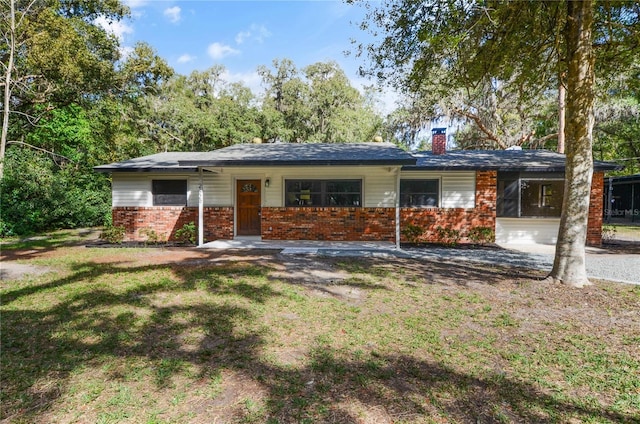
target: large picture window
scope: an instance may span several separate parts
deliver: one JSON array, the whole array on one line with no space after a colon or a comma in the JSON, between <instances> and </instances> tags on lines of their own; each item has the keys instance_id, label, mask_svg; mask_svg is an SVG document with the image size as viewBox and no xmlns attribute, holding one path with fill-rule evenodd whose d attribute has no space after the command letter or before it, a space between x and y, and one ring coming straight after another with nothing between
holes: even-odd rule
<instances>
[{"instance_id":1,"label":"large picture window","mask_svg":"<svg viewBox=\"0 0 640 424\"><path fill-rule=\"evenodd\" d=\"M564 181L559 179L552 179L546 180L521 177L517 175L510 175L498 176L498 192L497 215L504 217L560 217L564 190Z\"/></svg>"},{"instance_id":2,"label":"large picture window","mask_svg":"<svg viewBox=\"0 0 640 424\"><path fill-rule=\"evenodd\" d=\"M400 180L400 207L439 207L439 180L435 179L429 179L427 180Z\"/></svg>"},{"instance_id":3,"label":"large picture window","mask_svg":"<svg viewBox=\"0 0 640 424\"><path fill-rule=\"evenodd\" d=\"M187 202L187 180L152 180L153 206L184 206Z\"/></svg>"},{"instance_id":4,"label":"large picture window","mask_svg":"<svg viewBox=\"0 0 640 424\"><path fill-rule=\"evenodd\" d=\"M361 180L286 180L285 205L289 207L304 206L333 207L361 207L362 201L362 187Z\"/></svg>"}]
</instances>

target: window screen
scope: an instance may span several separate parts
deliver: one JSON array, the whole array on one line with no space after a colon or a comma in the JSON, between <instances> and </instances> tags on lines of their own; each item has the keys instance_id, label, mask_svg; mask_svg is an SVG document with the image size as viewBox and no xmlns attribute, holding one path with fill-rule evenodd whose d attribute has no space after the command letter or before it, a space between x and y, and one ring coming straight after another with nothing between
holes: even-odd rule
<instances>
[{"instance_id":1,"label":"window screen","mask_svg":"<svg viewBox=\"0 0 640 424\"><path fill-rule=\"evenodd\" d=\"M290 207L301 206L336 207L360 207L362 202L362 187L361 180L287 180L285 185L286 189L285 198L285 204Z\"/></svg>"},{"instance_id":2,"label":"window screen","mask_svg":"<svg viewBox=\"0 0 640 424\"><path fill-rule=\"evenodd\" d=\"M400 180L400 207L439 207L439 180L435 179L431 179L429 180Z\"/></svg>"},{"instance_id":3,"label":"window screen","mask_svg":"<svg viewBox=\"0 0 640 424\"><path fill-rule=\"evenodd\" d=\"M152 180L153 206L184 206L187 202L187 180Z\"/></svg>"}]
</instances>

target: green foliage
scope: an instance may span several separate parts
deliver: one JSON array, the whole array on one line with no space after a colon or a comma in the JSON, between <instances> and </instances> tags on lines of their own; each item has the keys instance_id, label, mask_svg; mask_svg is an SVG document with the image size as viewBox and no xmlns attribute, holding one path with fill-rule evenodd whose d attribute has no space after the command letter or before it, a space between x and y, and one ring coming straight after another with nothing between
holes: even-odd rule
<instances>
[{"instance_id":1,"label":"green foliage","mask_svg":"<svg viewBox=\"0 0 640 424\"><path fill-rule=\"evenodd\" d=\"M414 243L418 242L421 235L424 234L424 228L413 224L408 224L402 229L402 233L409 243Z\"/></svg>"},{"instance_id":2,"label":"green foliage","mask_svg":"<svg viewBox=\"0 0 640 424\"><path fill-rule=\"evenodd\" d=\"M495 232L493 228L489 227L474 227L469 230L468 237L473 243L482 244L491 243L495 241Z\"/></svg>"},{"instance_id":3,"label":"green foliage","mask_svg":"<svg viewBox=\"0 0 640 424\"><path fill-rule=\"evenodd\" d=\"M123 242L126 230L123 226L106 226L104 230L100 233L100 239L104 240L110 243L116 243L118 244Z\"/></svg>"},{"instance_id":4,"label":"green foliage","mask_svg":"<svg viewBox=\"0 0 640 424\"><path fill-rule=\"evenodd\" d=\"M138 231L140 235L146 237L145 243L156 244L162 243L166 241L166 234L156 232L154 229L146 227L148 228L142 228Z\"/></svg>"},{"instance_id":5,"label":"green foliage","mask_svg":"<svg viewBox=\"0 0 640 424\"><path fill-rule=\"evenodd\" d=\"M189 222L191 223L184 224L180 229L176 230L175 236L176 240L182 243L187 243L195 244L197 236L197 228L194 222Z\"/></svg>"},{"instance_id":6,"label":"green foliage","mask_svg":"<svg viewBox=\"0 0 640 424\"><path fill-rule=\"evenodd\" d=\"M0 183L2 212L1 218L3 235L11 234L22 235L54 229L73 228L102 225L105 217L110 212L110 187L107 179L102 175L70 166L59 167L46 155L16 146L9 146L5 160L5 175Z\"/></svg>"},{"instance_id":7,"label":"green foliage","mask_svg":"<svg viewBox=\"0 0 640 424\"><path fill-rule=\"evenodd\" d=\"M444 244L448 246L456 246L459 242L461 235L460 231L452 228L447 228L439 226L436 229L437 236L439 242Z\"/></svg>"}]
</instances>

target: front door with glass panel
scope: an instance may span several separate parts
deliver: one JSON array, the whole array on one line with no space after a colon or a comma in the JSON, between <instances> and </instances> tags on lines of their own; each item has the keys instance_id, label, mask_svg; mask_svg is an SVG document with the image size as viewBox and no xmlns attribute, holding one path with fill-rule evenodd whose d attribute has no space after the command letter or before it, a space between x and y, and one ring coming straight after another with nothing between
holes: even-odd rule
<instances>
[{"instance_id":1,"label":"front door with glass panel","mask_svg":"<svg viewBox=\"0 0 640 424\"><path fill-rule=\"evenodd\" d=\"M237 211L237 226L236 233L240 236L253 236L261 234L261 219L260 215L261 203L261 180L237 180L237 185L236 189L237 197L236 205Z\"/></svg>"}]
</instances>

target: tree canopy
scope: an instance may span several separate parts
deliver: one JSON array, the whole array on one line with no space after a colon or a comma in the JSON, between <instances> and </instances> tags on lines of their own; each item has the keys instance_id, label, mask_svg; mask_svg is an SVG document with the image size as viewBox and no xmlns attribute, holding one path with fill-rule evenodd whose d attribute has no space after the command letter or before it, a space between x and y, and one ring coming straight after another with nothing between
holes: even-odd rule
<instances>
[{"instance_id":1,"label":"tree canopy","mask_svg":"<svg viewBox=\"0 0 640 424\"><path fill-rule=\"evenodd\" d=\"M499 131L515 133L505 119L507 111L522 115L513 120L530 127L520 132L519 139L525 140L535 134L533 124L526 121L540 96L559 87L566 88L566 127L563 132L566 139L565 193L555 261L549 278L577 286L588 284L584 262L584 250L593 164L592 155L596 74L605 83L620 76L619 69L634 65L640 48L640 6L637 2L545 1L512 2L498 1L431 0L420 2L405 0L390 0L377 7L372 7L362 27L382 34L382 41L369 45L359 45L360 53L369 56L370 64L363 72L410 93L427 98L426 105L436 105L436 99L445 99L449 109L473 122L477 130L500 147L505 147L504 138L495 136ZM514 107L504 108L487 120L482 116L496 111L502 88L515 99ZM456 106L455 98L462 89L464 93L463 107ZM493 128L487 128L487 122L493 123Z\"/></svg>"}]
</instances>

